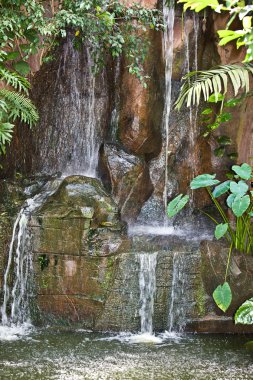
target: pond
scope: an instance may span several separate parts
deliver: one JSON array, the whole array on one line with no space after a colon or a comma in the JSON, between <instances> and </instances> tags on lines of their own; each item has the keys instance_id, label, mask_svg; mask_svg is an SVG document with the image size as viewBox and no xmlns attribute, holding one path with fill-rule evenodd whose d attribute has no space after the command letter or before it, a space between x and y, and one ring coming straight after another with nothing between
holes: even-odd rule
<instances>
[{"instance_id":1,"label":"pond","mask_svg":"<svg viewBox=\"0 0 253 380\"><path fill-rule=\"evenodd\" d=\"M178 335L174 333L162 334L152 341L148 336L138 336L125 333L119 335L94 333L82 330L66 331L47 329L39 329L28 332L26 336L19 337L0 333L3 338L0 343L0 380L18 379L33 380L115 380L119 379L126 380L164 380L248 380L253 380L253 353L245 345L252 337L248 336L222 335Z\"/></svg>"}]
</instances>

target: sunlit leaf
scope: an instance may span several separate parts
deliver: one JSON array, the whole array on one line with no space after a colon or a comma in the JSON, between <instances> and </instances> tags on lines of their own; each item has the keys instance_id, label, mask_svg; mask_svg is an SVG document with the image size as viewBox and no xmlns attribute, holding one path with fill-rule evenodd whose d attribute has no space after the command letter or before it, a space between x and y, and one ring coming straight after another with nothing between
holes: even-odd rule
<instances>
[{"instance_id":1,"label":"sunlit leaf","mask_svg":"<svg viewBox=\"0 0 253 380\"><path fill-rule=\"evenodd\" d=\"M226 281L223 285L219 285L215 290L213 293L213 298L217 306L224 312L228 309L231 303L232 299L232 294L231 289L228 283Z\"/></svg>"}]
</instances>

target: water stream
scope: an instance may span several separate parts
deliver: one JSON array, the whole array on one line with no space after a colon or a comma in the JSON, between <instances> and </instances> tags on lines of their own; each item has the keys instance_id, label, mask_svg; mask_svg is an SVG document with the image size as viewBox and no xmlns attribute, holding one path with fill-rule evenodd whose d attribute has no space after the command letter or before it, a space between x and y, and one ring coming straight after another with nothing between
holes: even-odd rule
<instances>
[{"instance_id":1,"label":"water stream","mask_svg":"<svg viewBox=\"0 0 253 380\"><path fill-rule=\"evenodd\" d=\"M154 304L154 300L156 288L156 272L157 256L157 252L154 253L145 253L139 254L140 267L139 274L140 300L141 306L139 311L141 319L141 333L153 334L153 322Z\"/></svg>"},{"instance_id":2,"label":"water stream","mask_svg":"<svg viewBox=\"0 0 253 380\"><path fill-rule=\"evenodd\" d=\"M18 214L13 227L12 236L9 248L7 265L4 273L3 290L3 302L1 308L2 323L0 327L0 338L7 335L15 337L18 334L26 333L27 328L31 325L31 302L34 296L33 262L32 257L32 237L29 228L29 222L34 211L38 209L53 192L58 188L60 181L55 180L46 184L41 193L34 196L33 198L27 199L24 205Z\"/></svg>"},{"instance_id":3,"label":"water stream","mask_svg":"<svg viewBox=\"0 0 253 380\"><path fill-rule=\"evenodd\" d=\"M186 321L185 319L186 311L185 303L183 301L185 300L186 292L186 286L190 286L187 284L186 277L187 270L185 256L177 252L175 252L173 256L173 265L172 280L169 304L168 325L168 329L169 333L175 331L179 332L183 332Z\"/></svg>"},{"instance_id":4,"label":"water stream","mask_svg":"<svg viewBox=\"0 0 253 380\"><path fill-rule=\"evenodd\" d=\"M163 149L165 157L165 177L163 198L164 204L164 209L166 214L167 206L167 193L168 171L169 140L170 134L169 125L171 109L172 81L173 55L173 49L174 27L175 12L174 5L174 0L171 0L169 8L166 1L164 1L163 6L163 10L164 24L167 26L163 34L163 52L165 63L165 98L163 118L163 125L162 130L165 136L165 141ZM164 219L167 220L167 218Z\"/></svg>"}]
</instances>

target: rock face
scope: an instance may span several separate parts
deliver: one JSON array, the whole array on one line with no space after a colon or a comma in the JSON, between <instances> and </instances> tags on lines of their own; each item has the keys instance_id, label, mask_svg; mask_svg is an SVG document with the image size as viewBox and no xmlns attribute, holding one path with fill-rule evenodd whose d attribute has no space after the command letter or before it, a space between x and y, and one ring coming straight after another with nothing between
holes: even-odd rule
<instances>
[{"instance_id":1,"label":"rock face","mask_svg":"<svg viewBox=\"0 0 253 380\"><path fill-rule=\"evenodd\" d=\"M124 226L120 220L117 206L106 192L100 182L96 179L79 176L66 177L57 190L33 216L30 225L33 237L33 245L34 259L38 290L38 304L44 316L61 319L71 322L81 322L86 326L92 327L94 316L100 312L115 270L115 254L126 248L126 239L122 231Z\"/></svg>"},{"instance_id":2,"label":"rock face","mask_svg":"<svg viewBox=\"0 0 253 380\"><path fill-rule=\"evenodd\" d=\"M114 145L104 144L101 155L100 170L103 182L105 183L110 190L115 201L118 205L121 211L122 220L130 222L135 220L139 213L142 206L152 193L153 187L149 175L149 171L145 161L133 155L128 154L125 151Z\"/></svg>"}]
</instances>

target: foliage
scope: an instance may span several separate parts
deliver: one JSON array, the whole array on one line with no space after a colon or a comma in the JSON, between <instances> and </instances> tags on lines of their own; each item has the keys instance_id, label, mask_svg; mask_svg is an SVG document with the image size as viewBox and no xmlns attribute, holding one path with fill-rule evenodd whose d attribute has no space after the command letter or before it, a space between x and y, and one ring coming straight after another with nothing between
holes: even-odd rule
<instances>
[{"instance_id":1,"label":"foliage","mask_svg":"<svg viewBox=\"0 0 253 380\"><path fill-rule=\"evenodd\" d=\"M224 282L224 284L220 285L214 290L213 295L215 302L220 309L224 312L226 312L226 311L230 305L232 300L232 294L231 289L228 283L229 282Z\"/></svg>"},{"instance_id":2,"label":"foliage","mask_svg":"<svg viewBox=\"0 0 253 380\"><path fill-rule=\"evenodd\" d=\"M176 109L180 109L185 102L188 106L195 105L199 105L201 99L204 98L205 102L209 100L212 94L216 103L219 99L219 95L221 92L223 97L227 93L229 79L233 86L235 96L237 96L239 89L241 88L245 89L246 94L250 89L250 78L253 73L253 65L248 63L247 64L237 65L221 65L212 69L204 71L193 71L187 74L183 78L184 82L181 88L179 96L175 104Z\"/></svg>"},{"instance_id":3,"label":"foliage","mask_svg":"<svg viewBox=\"0 0 253 380\"><path fill-rule=\"evenodd\" d=\"M91 0L65 0L48 2L29 0L6 0L0 3L0 81L13 88L0 93L0 151L5 152L5 144L10 142L14 122L18 118L32 126L38 119L38 115L34 107L27 97L29 84L26 78L30 71L29 57L39 52L41 59L50 59L50 52L60 39L65 38L69 30L74 36L73 43L77 49L83 42L90 47L93 54L95 68L98 70L104 62L106 55L110 54L114 59L122 54L126 55L129 72L137 76L145 86L147 78L144 73L143 65L148 46L144 32L149 29L159 30L163 27L161 12L156 9L146 9L137 4L130 7L122 4L117 0L113 1L99 0L95 2Z\"/></svg>"},{"instance_id":4,"label":"foliage","mask_svg":"<svg viewBox=\"0 0 253 380\"><path fill-rule=\"evenodd\" d=\"M222 223L212 216L205 213L216 225L214 233L216 239L226 238L230 245L224 283L218 290L214 292L214 299L217 304L223 311L229 306L227 297L229 292L228 287L223 285L226 283L232 250L237 249L240 253L253 254L253 191L250 191L247 181L251 179L253 175L251 167L245 163L240 166L236 165L232 166L233 174L231 179L223 182L216 179L216 175L204 174L197 176L191 181L190 188L193 190L201 188L205 188L217 209L222 220ZM183 208L186 202L181 207L175 208L174 203L178 204L178 199L187 199L182 195L178 196L168 203L168 217L174 216L177 212ZM229 218L217 198L226 195L226 209L230 210L232 217ZM173 213L170 212L173 208Z\"/></svg>"},{"instance_id":5,"label":"foliage","mask_svg":"<svg viewBox=\"0 0 253 380\"><path fill-rule=\"evenodd\" d=\"M253 298L250 298L250 299L244 302L238 309L235 314L235 323L238 324L253 324Z\"/></svg>"},{"instance_id":6,"label":"foliage","mask_svg":"<svg viewBox=\"0 0 253 380\"><path fill-rule=\"evenodd\" d=\"M251 62L253 59L253 37L252 16L250 15L253 10L253 5L246 5L245 1L237 0L229 0L225 1L221 0L179 0L178 3L184 3L184 10L190 9L196 12L199 12L207 8L211 8L214 12L219 13L224 12L229 15L229 19L227 23L227 28L224 30L219 30L218 33L220 40L219 44L222 46L226 44L231 41L236 41L237 47L246 46L247 51L245 57L244 62ZM233 30L229 29L231 25L236 18L240 20L242 24L242 29L238 30Z\"/></svg>"},{"instance_id":7,"label":"foliage","mask_svg":"<svg viewBox=\"0 0 253 380\"><path fill-rule=\"evenodd\" d=\"M13 123L15 122L17 118L23 122L27 123L30 127L38 121L38 114L35 107L27 96L25 95L30 87L29 82L24 78L18 74L9 70L5 69L0 69L0 76L1 80L7 84L12 86L12 90L5 88L0 89L0 154L5 153L6 145L10 143L12 136L14 125Z\"/></svg>"}]
</instances>

